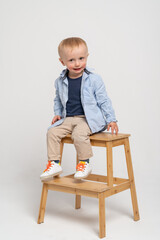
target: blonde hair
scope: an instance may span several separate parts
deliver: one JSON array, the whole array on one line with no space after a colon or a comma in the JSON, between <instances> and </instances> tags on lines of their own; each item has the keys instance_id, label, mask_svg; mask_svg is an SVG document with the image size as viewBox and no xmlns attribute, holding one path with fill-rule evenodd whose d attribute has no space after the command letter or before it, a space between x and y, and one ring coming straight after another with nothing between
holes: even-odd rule
<instances>
[{"instance_id":1,"label":"blonde hair","mask_svg":"<svg viewBox=\"0 0 160 240\"><path fill-rule=\"evenodd\" d=\"M88 51L88 48L86 42L82 39L78 37L69 37L71 38L67 38L61 41L58 47L58 51L60 58L62 55L62 54L64 47L71 47L69 48L79 47L79 45L84 44L86 47Z\"/></svg>"}]
</instances>

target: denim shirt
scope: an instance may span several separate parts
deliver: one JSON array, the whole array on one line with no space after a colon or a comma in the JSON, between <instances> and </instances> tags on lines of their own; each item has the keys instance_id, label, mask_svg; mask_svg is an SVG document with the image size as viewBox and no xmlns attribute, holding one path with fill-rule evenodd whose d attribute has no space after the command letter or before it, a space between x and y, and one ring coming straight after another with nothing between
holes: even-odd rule
<instances>
[{"instance_id":1,"label":"denim shirt","mask_svg":"<svg viewBox=\"0 0 160 240\"><path fill-rule=\"evenodd\" d=\"M103 80L98 74L93 73L93 71L87 67L84 71L82 76L81 91L81 100L87 122L93 134L94 133L99 132L105 130L110 122L117 122L110 98L108 97ZM67 69L65 69L55 81L56 96L54 100L54 115L60 115L61 119L54 123L49 128L57 126L61 124L64 120L66 116L66 104L68 100L68 88Z\"/></svg>"}]
</instances>

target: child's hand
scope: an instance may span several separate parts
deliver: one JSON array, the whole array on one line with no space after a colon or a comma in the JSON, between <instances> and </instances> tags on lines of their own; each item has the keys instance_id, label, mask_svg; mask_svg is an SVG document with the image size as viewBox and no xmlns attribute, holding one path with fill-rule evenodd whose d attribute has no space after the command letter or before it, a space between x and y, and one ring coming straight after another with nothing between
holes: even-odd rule
<instances>
[{"instance_id":1,"label":"child's hand","mask_svg":"<svg viewBox=\"0 0 160 240\"><path fill-rule=\"evenodd\" d=\"M53 119L51 123L52 124L53 124L57 121L61 119L61 116L57 115L53 118Z\"/></svg>"},{"instance_id":2,"label":"child's hand","mask_svg":"<svg viewBox=\"0 0 160 240\"><path fill-rule=\"evenodd\" d=\"M118 126L116 122L110 122L108 125L107 130L108 132L111 127L111 129L112 135L114 133L114 129L116 134L117 134L119 129L118 130Z\"/></svg>"}]
</instances>

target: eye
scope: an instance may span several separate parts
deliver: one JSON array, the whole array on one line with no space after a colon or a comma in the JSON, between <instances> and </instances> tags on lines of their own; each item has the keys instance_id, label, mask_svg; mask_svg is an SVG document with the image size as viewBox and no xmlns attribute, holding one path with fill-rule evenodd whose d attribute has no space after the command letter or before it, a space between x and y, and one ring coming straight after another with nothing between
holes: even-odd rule
<instances>
[{"instance_id":1,"label":"eye","mask_svg":"<svg viewBox=\"0 0 160 240\"><path fill-rule=\"evenodd\" d=\"M80 60L83 60L84 58L85 57L80 57Z\"/></svg>"},{"instance_id":2,"label":"eye","mask_svg":"<svg viewBox=\"0 0 160 240\"><path fill-rule=\"evenodd\" d=\"M74 59L71 59L68 61L73 62Z\"/></svg>"}]
</instances>

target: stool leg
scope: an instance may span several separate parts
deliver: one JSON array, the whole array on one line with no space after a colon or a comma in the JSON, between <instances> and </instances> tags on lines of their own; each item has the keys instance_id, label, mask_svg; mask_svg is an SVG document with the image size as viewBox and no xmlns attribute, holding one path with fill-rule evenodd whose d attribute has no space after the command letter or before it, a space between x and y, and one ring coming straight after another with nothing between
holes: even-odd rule
<instances>
[{"instance_id":1,"label":"stool leg","mask_svg":"<svg viewBox=\"0 0 160 240\"><path fill-rule=\"evenodd\" d=\"M81 207L81 195L76 195L75 202L75 209L80 209Z\"/></svg>"},{"instance_id":2,"label":"stool leg","mask_svg":"<svg viewBox=\"0 0 160 240\"><path fill-rule=\"evenodd\" d=\"M107 151L107 182L109 186L113 186L113 161L112 146L112 142L108 142L106 143Z\"/></svg>"},{"instance_id":3,"label":"stool leg","mask_svg":"<svg viewBox=\"0 0 160 240\"><path fill-rule=\"evenodd\" d=\"M76 193L75 198L75 209L80 209L81 207L81 195L77 195ZM79 161L78 159L78 156L77 154L76 163L77 165Z\"/></svg>"},{"instance_id":4,"label":"stool leg","mask_svg":"<svg viewBox=\"0 0 160 240\"><path fill-rule=\"evenodd\" d=\"M100 193L99 196L99 236L100 238L104 238L106 235L106 230L105 215L105 198L103 193Z\"/></svg>"},{"instance_id":5,"label":"stool leg","mask_svg":"<svg viewBox=\"0 0 160 240\"><path fill-rule=\"evenodd\" d=\"M62 161L63 148L64 146L63 140L61 140L60 147L60 165Z\"/></svg>"},{"instance_id":6,"label":"stool leg","mask_svg":"<svg viewBox=\"0 0 160 240\"><path fill-rule=\"evenodd\" d=\"M41 199L39 213L38 219L37 223L39 224L44 222L45 209L46 205L48 191L47 186L48 185L44 183L42 188Z\"/></svg>"},{"instance_id":7,"label":"stool leg","mask_svg":"<svg viewBox=\"0 0 160 240\"><path fill-rule=\"evenodd\" d=\"M128 173L129 180L131 181L131 187L130 187L132 203L134 216L134 220L136 221L140 219L138 207L138 205L136 191L134 177L132 162L131 155L130 147L129 143L129 139L127 139L129 138L125 139L125 144L124 144L126 160Z\"/></svg>"}]
</instances>

